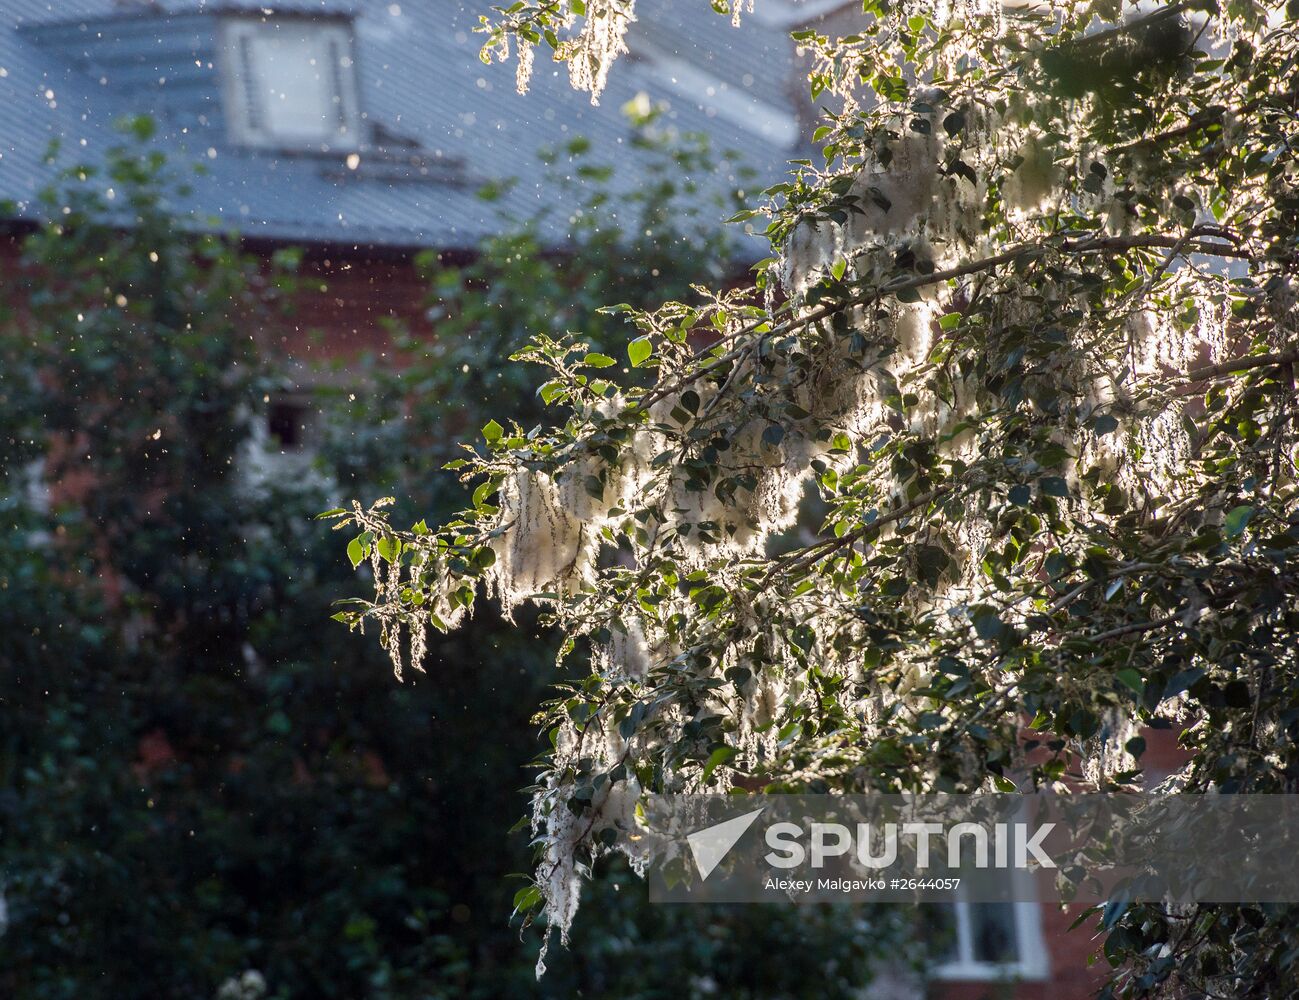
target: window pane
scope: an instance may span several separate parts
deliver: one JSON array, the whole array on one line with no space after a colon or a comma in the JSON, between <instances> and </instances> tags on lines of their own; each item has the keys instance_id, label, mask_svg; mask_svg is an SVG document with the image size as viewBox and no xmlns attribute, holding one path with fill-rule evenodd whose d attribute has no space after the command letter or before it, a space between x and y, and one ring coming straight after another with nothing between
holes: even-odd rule
<instances>
[{"instance_id":1,"label":"window pane","mask_svg":"<svg viewBox=\"0 0 1299 1000\"><path fill-rule=\"evenodd\" d=\"M927 903L920 906L920 933L931 961L940 964L958 961L960 957L958 943L958 929L955 909L958 903Z\"/></svg>"},{"instance_id":2,"label":"window pane","mask_svg":"<svg viewBox=\"0 0 1299 1000\"><path fill-rule=\"evenodd\" d=\"M284 399L272 400L267 411L267 430L271 441L284 451L301 451L309 445L314 413L305 403L298 400Z\"/></svg>"},{"instance_id":3,"label":"window pane","mask_svg":"<svg viewBox=\"0 0 1299 1000\"><path fill-rule=\"evenodd\" d=\"M989 903L969 903L973 958L977 961L999 963L1017 961L1018 953L1015 925L1014 904L1002 902Z\"/></svg>"},{"instance_id":4,"label":"window pane","mask_svg":"<svg viewBox=\"0 0 1299 1000\"><path fill-rule=\"evenodd\" d=\"M309 142L325 140L338 133L341 113L341 96L336 92L337 68L329 64L331 49L317 33L311 36L295 35L281 28L272 32L260 33L250 41L261 126L273 136L291 141Z\"/></svg>"}]
</instances>

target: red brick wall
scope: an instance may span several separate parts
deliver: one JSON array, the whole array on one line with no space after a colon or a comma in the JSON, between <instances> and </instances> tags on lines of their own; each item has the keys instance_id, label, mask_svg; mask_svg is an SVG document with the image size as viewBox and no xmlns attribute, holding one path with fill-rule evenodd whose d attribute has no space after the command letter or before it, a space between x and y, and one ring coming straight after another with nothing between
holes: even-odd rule
<instances>
[{"instance_id":1,"label":"red brick wall","mask_svg":"<svg viewBox=\"0 0 1299 1000\"><path fill-rule=\"evenodd\" d=\"M936 981L930 984L928 995L932 1000L1083 1000L1094 995L1103 981L1107 967L1102 958L1090 966L1087 959L1099 948L1100 943L1086 923L1071 932L1067 930L1081 911L1080 907L1065 909L1054 903L1041 903L1040 908L1043 942L1048 953L1049 977L1045 980L1008 984L980 982Z\"/></svg>"},{"instance_id":2,"label":"red brick wall","mask_svg":"<svg viewBox=\"0 0 1299 1000\"><path fill-rule=\"evenodd\" d=\"M304 362L330 360L366 352L391 353L391 344L387 324L396 322L426 336L431 332L424 314L428 287L411 258L371 258L363 256L338 257L326 253L307 257L299 271L300 291L291 315L278 330L266 331L268 344Z\"/></svg>"},{"instance_id":3,"label":"red brick wall","mask_svg":"<svg viewBox=\"0 0 1299 1000\"><path fill-rule=\"evenodd\" d=\"M1043 943L1048 953L1049 979L1012 985L947 981L932 983L928 994L934 1000L1084 1000L1097 992L1110 967L1100 955L1090 965L1088 959L1098 952L1103 940L1093 929L1096 920L1091 919L1073 930L1068 930L1083 908L1077 904L1066 909L1053 902L1042 902L1040 906ZM1177 745L1177 729L1143 730L1147 749L1141 761L1146 773L1147 788L1182 766L1190 756ZM1041 738L1041 734L1026 731L1023 736Z\"/></svg>"},{"instance_id":4,"label":"red brick wall","mask_svg":"<svg viewBox=\"0 0 1299 1000\"><path fill-rule=\"evenodd\" d=\"M17 269L21 250L21 237L13 233L0 233L0 269L7 276ZM7 302L6 307L12 308L17 303Z\"/></svg>"},{"instance_id":5,"label":"red brick wall","mask_svg":"<svg viewBox=\"0 0 1299 1000\"><path fill-rule=\"evenodd\" d=\"M419 334L432 335L424 313L428 287L409 254L369 255L352 251L342 254L318 251L306 256L299 271L300 293L288 318L261 332L261 343L303 361L345 358L365 351L386 352L392 348L385 323L396 320ZM9 276L19 267L22 232L0 232L0 268ZM250 252L267 260L272 249L256 245ZM21 302L9 302L8 307L21 307Z\"/></svg>"}]
</instances>

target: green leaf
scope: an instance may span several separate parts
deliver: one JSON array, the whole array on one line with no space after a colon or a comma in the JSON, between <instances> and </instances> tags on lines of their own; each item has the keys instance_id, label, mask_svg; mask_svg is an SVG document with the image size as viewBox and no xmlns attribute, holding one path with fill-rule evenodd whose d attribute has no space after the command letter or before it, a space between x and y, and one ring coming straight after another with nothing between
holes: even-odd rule
<instances>
[{"instance_id":1,"label":"green leaf","mask_svg":"<svg viewBox=\"0 0 1299 1000\"><path fill-rule=\"evenodd\" d=\"M1137 670L1130 668L1120 669L1116 674L1116 678L1122 683L1138 694L1142 692L1144 685L1143 679Z\"/></svg>"},{"instance_id":2,"label":"green leaf","mask_svg":"<svg viewBox=\"0 0 1299 1000\"><path fill-rule=\"evenodd\" d=\"M599 353L587 353L584 358L584 363L589 366L597 368L602 368L611 367L617 363L614 359L606 355Z\"/></svg>"},{"instance_id":3,"label":"green leaf","mask_svg":"<svg viewBox=\"0 0 1299 1000\"><path fill-rule=\"evenodd\" d=\"M544 404L549 405L564 391L564 383L556 378L545 383L538 389L538 393Z\"/></svg>"},{"instance_id":4,"label":"green leaf","mask_svg":"<svg viewBox=\"0 0 1299 1000\"><path fill-rule=\"evenodd\" d=\"M1094 433L1098 436L1103 436L1116 430L1119 426L1119 421L1112 415L1107 414L1096 417L1093 426Z\"/></svg>"},{"instance_id":5,"label":"green leaf","mask_svg":"<svg viewBox=\"0 0 1299 1000\"><path fill-rule=\"evenodd\" d=\"M727 763L737 755L737 751L735 747L725 746L717 749L712 752L703 771L702 780L706 781L717 767Z\"/></svg>"},{"instance_id":6,"label":"green leaf","mask_svg":"<svg viewBox=\"0 0 1299 1000\"><path fill-rule=\"evenodd\" d=\"M1065 498L1070 495L1068 485L1065 479L1061 477L1045 477L1040 480L1040 485L1042 492L1046 495L1061 498Z\"/></svg>"},{"instance_id":7,"label":"green leaf","mask_svg":"<svg viewBox=\"0 0 1299 1000\"><path fill-rule=\"evenodd\" d=\"M501 425L492 418L482 429L482 433L486 441L490 444L494 444L502 438L504 431Z\"/></svg>"},{"instance_id":8,"label":"green leaf","mask_svg":"<svg viewBox=\"0 0 1299 1000\"><path fill-rule=\"evenodd\" d=\"M513 909L516 914L528 912L540 905L543 899L542 893L536 885L529 885L517 891L513 899Z\"/></svg>"},{"instance_id":9,"label":"green leaf","mask_svg":"<svg viewBox=\"0 0 1299 1000\"><path fill-rule=\"evenodd\" d=\"M490 480L480 484L476 487L472 496L472 502L475 508L482 506L490 495L497 489L496 485Z\"/></svg>"},{"instance_id":10,"label":"green leaf","mask_svg":"<svg viewBox=\"0 0 1299 1000\"><path fill-rule=\"evenodd\" d=\"M1224 520L1224 529L1228 538L1235 538L1240 536L1255 513L1254 507L1250 505L1242 505L1236 507L1227 514Z\"/></svg>"},{"instance_id":11,"label":"green leaf","mask_svg":"<svg viewBox=\"0 0 1299 1000\"><path fill-rule=\"evenodd\" d=\"M1162 697L1166 699L1174 697L1191 687L1205 675L1205 669L1198 667L1194 667L1178 672L1166 684Z\"/></svg>"},{"instance_id":12,"label":"green leaf","mask_svg":"<svg viewBox=\"0 0 1299 1000\"><path fill-rule=\"evenodd\" d=\"M642 337L631 341L628 345L628 356L632 367L640 367L650 356L652 352L652 345L647 338Z\"/></svg>"},{"instance_id":13,"label":"green leaf","mask_svg":"<svg viewBox=\"0 0 1299 1000\"><path fill-rule=\"evenodd\" d=\"M391 563L396 561L400 554L401 550L401 544L399 539L387 536L383 536L377 541L376 546L379 556L385 561Z\"/></svg>"},{"instance_id":14,"label":"green leaf","mask_svg":"<svg viewBox=\"0 0 1299 1000\"><path fill-rule=\"evenodd\" d=\"M977 612L973 617L973 624L980 639L989 640L999 637L1005 631L1005 625L995 611L986 608Z\"/></svg>"},{"instance_id":15,"label":"green leaf","mask_svg":"<svg viewBox=\"0 0 1299 1000\"><path fill-rule=\"evenodd\" d=\"M1104 930L1109 930L1114 926L1127 910L1130 904L1130 891L1127 885L1123 884L1107 902L1102 915L1101 925Z\"/></svg>"},{"instance_id":16,"label":"green leaf","mask_svg":"<svg viewBox=\"0 0 1299 1000\"><path fill-rule=\"evenodd\" d=\"M351 562L353 570L358 567L365 557L365 548L358 536L350 541L347 547L347 554Z\"/></svg>"}]
</instances>

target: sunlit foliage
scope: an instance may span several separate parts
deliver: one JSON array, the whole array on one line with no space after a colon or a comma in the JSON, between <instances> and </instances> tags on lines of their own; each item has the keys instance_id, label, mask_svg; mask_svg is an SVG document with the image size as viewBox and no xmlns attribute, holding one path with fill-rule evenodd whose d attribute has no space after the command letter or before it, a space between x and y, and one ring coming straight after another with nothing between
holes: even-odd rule
<instances>
[{"instance_id":1,"label":"sunlit foliage","mask_svg":"<svg viewBox=\"0 0 1299 1000\"><path fill-rule=\"evenodd\" d=\"M383 504L336 512L355 562L370 565L378 593L339 614L355 627L374 621L397 667L418 662L429 632L461 625L481 594L541 603L566 639L562 655L587 657L589 675L564 689L543 716L555 749L534 789L533 827L539 839L536 892L527 899L566 937L585 873L646 792L744 789L1026 791L1072 779L1074 787L1133 787L1140 780L1144 727L1177 728L1190 762L1169 781L1185 791L1293 791L1299 737L1299 459L1294 365L1299 360L1299 32L1293 7L1237 2L1130 6L1115 1L1020 5L866 3L858 34L795 33L812 58L814 96L837 103L815 134L823 155L796 166L751 216L766 219L773 255L760 266L754 288L698 289L689 299L647 310L614 306L633 331L618 356L545 335L517 356L545 369L540 396L552 408L550 426L494 422L455 464L474 488L460 517L398 531ZM1296 976L1294 915L1288 909L1112 907L1104 914L1105 952L1118 971L1111 988L1126 997L1166 988L1269 997ZM559 41L559 56L585 60L573 82L597 92L617 51L617 35L588 27L619 11L587 5L588 28L595 42ZM530 45L571 21L578 5L516 5L492 29ZM819 523L799 525L805 500L823 512Z\"/></svg>"}]
</instances>

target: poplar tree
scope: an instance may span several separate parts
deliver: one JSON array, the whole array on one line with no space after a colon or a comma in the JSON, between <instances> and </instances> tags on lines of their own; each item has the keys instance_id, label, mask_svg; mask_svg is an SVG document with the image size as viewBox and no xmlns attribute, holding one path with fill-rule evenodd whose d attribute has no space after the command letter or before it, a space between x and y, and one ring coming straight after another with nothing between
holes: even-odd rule
<instances>
[{"instance_id":1,"label":"poplar tree","mask_svg":"<svg viewBox=\"0 0 1299 1000\"><path fill-rule=\"evenodd\" d=\"M473 489L464 513L440 527L392 525L382 502L331 513L377 589L336 616L353 627L375 624L397 670L421 663L428 629L455 629L485 594L510 610L536 601L563 637L561 655L590 663L584 681L560 689L542 717L552 742L532 795L538 871L518 901L565 937L592 861L622 845L644 794L694 791L1030 791L1064 782L1105 791L1139 787L1148 730L1174 728L1188 762L1162 786L1188 792L1292 792L1299 773L1299 536L1295 364L1299 357L1299 190L1296 3L1173 3L866 0L850 35L799 30L813 99L829 108L813 137L818 156L798 163L747 217L764 221L771 248L751 287L708 290L648 310L611 306L609 323L629 323L625 357L610 357L574 340L539 336L515 358L539 366L546 426L488 425L453 465ZM1116 995L1286 996L1296 981L1299 927L1293 907L1169 906L1116 902L1096 913ZM538 46L568 63L573 84L597 97L621 50L633 0L525 0L484 19L485 58L517 57L521 89Z\"/></svg>"}]
</instances>

